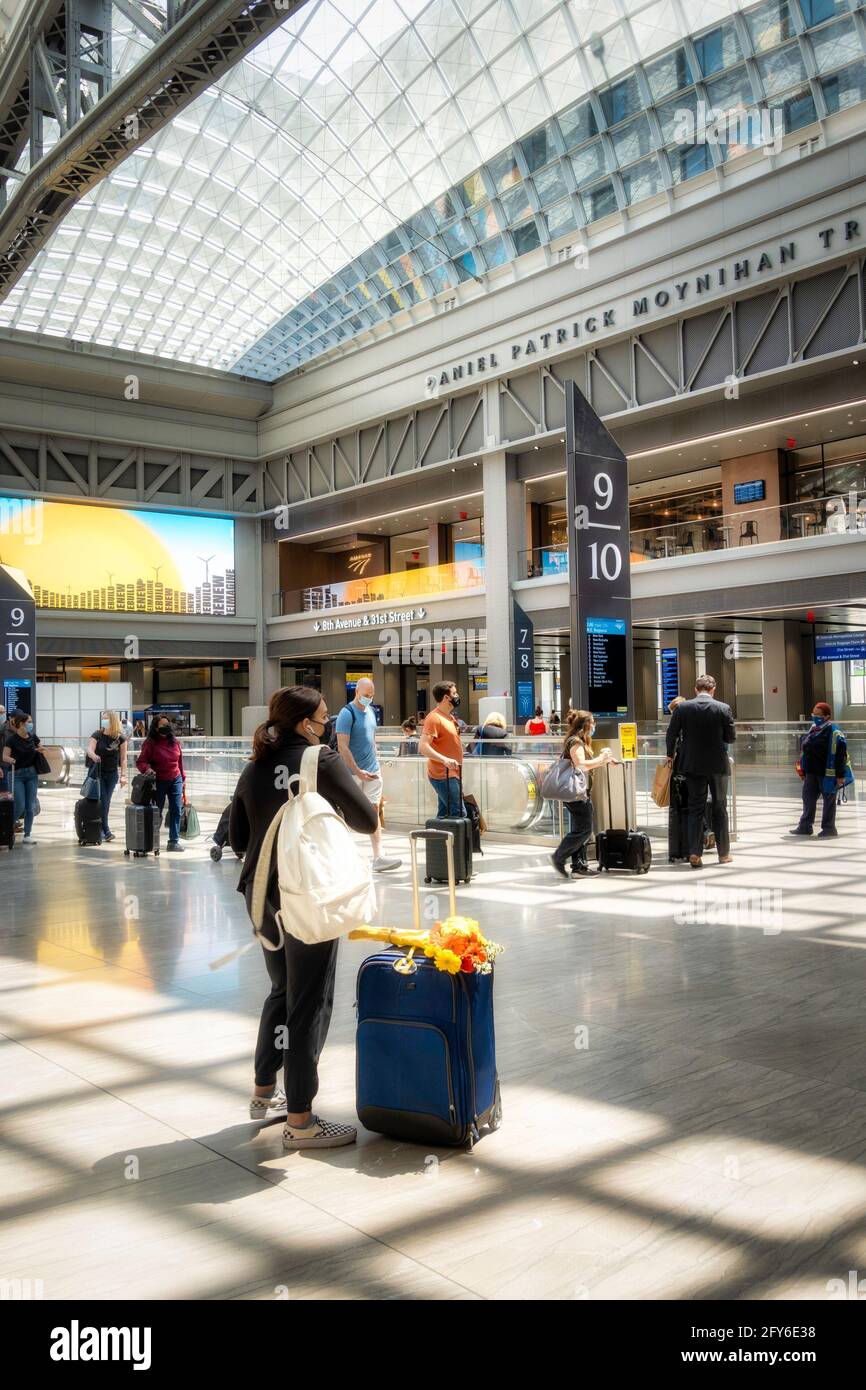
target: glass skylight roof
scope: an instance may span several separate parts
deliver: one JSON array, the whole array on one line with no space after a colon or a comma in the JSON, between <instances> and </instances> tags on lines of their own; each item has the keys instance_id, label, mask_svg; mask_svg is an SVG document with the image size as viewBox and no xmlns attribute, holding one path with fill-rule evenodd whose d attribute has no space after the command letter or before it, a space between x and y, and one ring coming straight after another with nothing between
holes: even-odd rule
<instances>
[{"instance_id":1,"label":"glass skylight roof","mask_svg":"<svg viewBox=\"0 0 866 1390\"><path fill-rule=\"evenodd\" d=\"M585 225L666 190L744 151L742 146L682 143L682 114L702 101L722 110L771 102L790 131L866 97L863 26L857 0L774 0L733 13L731 0L417 0L312 0L74 208L0 309L0 324L272 379L415 305ZM115 9L114 67L126 72L150 45Z\"/></svg>"}]
</instances>

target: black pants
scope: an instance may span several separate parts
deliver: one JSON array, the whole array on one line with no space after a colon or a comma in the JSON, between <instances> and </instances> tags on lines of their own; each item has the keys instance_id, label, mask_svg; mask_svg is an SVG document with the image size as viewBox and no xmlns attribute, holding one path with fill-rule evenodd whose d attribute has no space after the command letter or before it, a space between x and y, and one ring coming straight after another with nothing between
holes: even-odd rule
<instances>
[{"instance_id":1,"label":"black pants","mask_svg":"<svg viewBox=\"0 0 866 1390\"><path fill-rule=\"evenodd\" d=\"M821 831L829 831L835 829L837 798L836 789L829 793L823 793L822 788L823 777L812 773L805 773L802 790L803 810L797 829L812 830L819 796L823 797Z\"/></svg>"},{"instance_id":2,"label":"black pants","mask_svg":"<svg viewBox=\"0 0 866 1390\"><path fill-rule=\"evenodd\" d=\"M554 859L558 866L564 867L567 860L571 856L573 870L587 865L586 846L592 835L592 801L588 800L569 803L565 803L570 823L570 829L565 835L554 853Z\"/></svg>"},{"instance_id":3,"label":"black pants","mask_svg":"<svg viewBox=\"0 0 866 1390\"><path fill-rule=\"evenodd\" d=\"M298 1113L309 1110L318 1090L318 1061L328 1034L333 1006L338 940L317 945L307 945L286 934L282 952L262 949L272 988L263 1006L255 1055L255 1085L263 1087L273 1085L282 1067L288 1111ZM267 902L263 930L274 942L278 938L273 905ZM247 907L251 904L252 886L251 882L246 893Z\"/></svg>"},{"instance_id":4,"label":"black pants","mask_svg":"<svg viewBox=\"0 0 866 1390\"><path fill-rule=\"evenodd\" d=\"M730 842L726 800L728 779L727 774L714 773L705 775L686 774L688 794L688 855L701 856L703 852L705 811L708 792L712 803L712 823L719 858L726 857L730 851Z\"/></svg>"}]
</instances>

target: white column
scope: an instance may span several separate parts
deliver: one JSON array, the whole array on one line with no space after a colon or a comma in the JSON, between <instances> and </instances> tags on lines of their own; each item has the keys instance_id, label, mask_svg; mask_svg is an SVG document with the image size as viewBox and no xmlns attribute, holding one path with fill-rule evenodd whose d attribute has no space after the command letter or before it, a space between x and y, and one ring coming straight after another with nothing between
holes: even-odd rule
<instances>
[{"instance_id":1,"label":"white column","mask_svg":"<svg viewBox=\"0 0 866 1390\"><path fill-rule=\"evenodd\" d=\"M512 694L512 583L517 576L518 554L524 544L523 488L516 478L516 461L502 450L484 457L483 473L488 697Z\"/></svg>"}]
</instances>

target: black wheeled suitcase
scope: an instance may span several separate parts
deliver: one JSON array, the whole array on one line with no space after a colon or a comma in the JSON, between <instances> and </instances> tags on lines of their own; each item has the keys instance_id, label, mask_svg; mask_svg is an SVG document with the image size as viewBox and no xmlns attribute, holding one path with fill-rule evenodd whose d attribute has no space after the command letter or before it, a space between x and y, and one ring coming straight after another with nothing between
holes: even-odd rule
<instances>
[{"instance_id":1,"label":"black wheeled suitcase","mask_svg":"<svg viewBox=\"0 0 866 1390\"><path fill-rule=\"evenodd\" d=\"M596 835L595 843L597 863L601 871L620 870L640 874L648 872L652 861L652 851L649 836L642 832L627 829L610 828ZM623 773L624 802L628 819L629 799L625 763L620 763ZM612 821L612 801L610 793L610 764L606 769L606 780L608 791L608 819Z\"/></svg>"},{"instance_id":2,"label":"black wheeled suitcase","mask_svg":"<svg viewBox=\"0 0 866 1390\"><path fill-rule=\"evenodd\" d=\"M160 812L153 804L143 805L128 803L125 808L125 823L126 845L124 852L125 856L142 857L150 853L160 856Z\"/></svg>"},{"instance_id":3,"label":"black wheeled suitcase","mask_svg":"<svg viewBox=\"0 0 866 1390\"><path fill-rule=\"evenodd\" d=\"M429 818L425 823L425 829L448 832L453 835L454 874L456 881L470 882L473 874L473 828L471 818L459 816ZM448 881L448 870L445 841L439 837L425 841L425 883ZM458 806L463 805L462 788L462 776L458 776Z\"/></svg>"},{"instance_id":4,"label":"black wheeled suitcase","mask_svg":"<svg viewBox=\"0 0 866 1390\"><path fill-rule=\"evenodd\" d=\"M79 845L98 845L102 843L102 805L100 800L89 798L80 798L76 803L74 809L74 826Z\"/></svg>"},{"instance_id":5,"label":"black wheeled suitcase","mask_svg":"<svg viewBox=\"0 0 866 1390\"><path fill-rule=\"evenodd\" d=\"M11 850L14 846L15 839L14 788L14 768L7 766L3 769L6 774L6 784L0 804L0 846Z\"/></svg>"}]
</instances>

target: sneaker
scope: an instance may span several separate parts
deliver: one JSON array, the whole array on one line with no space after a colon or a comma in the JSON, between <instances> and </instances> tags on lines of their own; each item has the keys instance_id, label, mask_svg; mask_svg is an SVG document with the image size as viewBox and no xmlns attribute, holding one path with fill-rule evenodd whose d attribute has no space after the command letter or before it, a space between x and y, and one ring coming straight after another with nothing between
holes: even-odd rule
<instances>
[{"instance_id":1,"label":"sneaker","mask_svg":"<svg viewBox=\"0 0 866 1390\"><path fill-rule=\"evenodd\" d=\"M37 842L32 835L25 835L22 840L22 845L36 845Z\"/></svg>"},{"instance_id":2,"label":"sneaker","mask_svg":"<svg viewBox=\"0 0 866 1390\"><path fill-rule=\"evenodd\" d=\"M703 865L702 858L697 855L689 855L689 863L692 869L702 869Z\"/></svg>"},{"instance_id":3,"label":"sneaker","mask_svg":"<svg viewBox=\"0 0 866 1390\"><path fill-rule=\"evenodd\" d=\"M250 1102L249 1113L252 1120L260 1122L286 1118L286 1099L284 1091L278 1086L270 1097L253 1095Z\"/></svg>"},{"instance_id":4,"label":"sneaker","mask_svg":"<svg viewBox=\"0 0 866 1390\"><path fill-rule=\"evenodd\" d=\"M108 842L113 841L116 837L112 832L108 832L103 834L103 842Z\"/></svg>"},{"instance_id":5,"label":"sneaker","mask_svg":"<svg viewBox=\"0 0 866 1390\"><path fill-rule=\"evenodd\" d=\"M720 855L717 861L721 864L729 864L733 862L733 859L731 855L722 856Z\"/></svg>"},{"instance_id":6,"label":"sneaker","mask_svg":"<svg viewBox=\"0 0 866 1390\"><path fill-rule=\"evenodd\" d=\"M820 831L817 838L833 838L838 837L839 832L835 828L833 829Z\"/></svg>"},{"instance_id":7,"label":"sneaker","mask_svg":"<svg viewBox=\"0 0 866 1390\"><path fill-rule=\"evenodd\" d=\"M214 845L210 850L210 856L213 862L220 862L222 857L222 847Z\"/></svg>"},{"instance_id":8,"label":"sneaker","mask_svg":"<svg viewBox=\"0 0 866 1390\"><path fill-rule=\"evenodd\" d=\"M393 870L401 866L403 860L399 859L388 859L381 857L373 861L372 868L378 872L383 872Z\"/></svg>"},{"instance_id":9,"label":"sneaker","mask_svg":"<svg viewBox=\"0 0 866 1390\"><path fill-rule=\"evenodd\" d=\"M557 874L564 879L570 878L564 866L558 863L554 855L550 855L550 861Z\"/></svg>"},{"instance_id":10,"label":"sneaker","mask_svg":"<svg viewBox=\"0 0 866 1390\"><path fill-rule=\"evenodd\" d=\"M313 1113L308 1125L302 1128L285 1124L283 1132L283 1151L311 1148L327 1148L343 1146L355 1142L358 1133L353 1126L323 1121Z\"/></svg>"},{"instance_id":11,"label":"sneaker","mask_svg":"<svg viewBox=\"0 0 866 1390\"><path fill-rule=\"evenodd\" d=\"M184 848L179 841L170 841L167 845L167 852L184 852Z\"/></svg>"},{"instance_id":12,"label":"sneaker","mask_svg":"<svg viewBox=\"0 0 866 1390\"><path fill-rule=\"evenodd\" d=\"M587 865L579 865L572 868L572 878L578 877L595 876L600 872L596 869L591 868Z\"/></svg>"},{"instance_id":13,"label":"sneaker","mask_svg":"<svg viewBox=\"0 0 866 1390\"><path fill-rule=\"evenodd\" d=\"M788 833L793 836L811 836L813 832L812 828L804 829L798 826L790 830Z\"/></svg>"}]
</instances>

